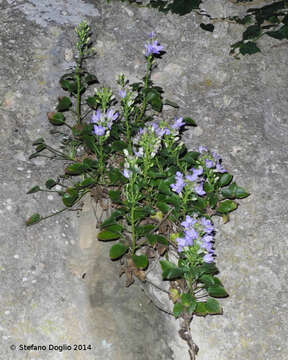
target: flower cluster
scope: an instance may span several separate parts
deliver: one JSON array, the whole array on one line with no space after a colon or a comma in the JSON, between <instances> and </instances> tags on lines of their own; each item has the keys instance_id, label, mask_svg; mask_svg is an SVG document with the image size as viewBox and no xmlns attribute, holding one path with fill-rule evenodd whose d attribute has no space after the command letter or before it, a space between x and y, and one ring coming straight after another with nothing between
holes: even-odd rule
<instances>
[{"instance_id":1,"label":"flower cluster","mask_svg":"<svg viewBox=\"0 0 288 360\"><path fill-rule=\"evenodd\" d=\"M151 39L151 41L149 43L145 44L145 56L147 57L154 54L158 54L159 55L162 50L163 52L163 46L159 45L159 44L157 40L154 40L155 34L156 33L152 32L149 35L149 36Z\"/></svg>"},{"instance_id":2,"label":"flower cluster","mask_svg":"<svg viewBox=\"0 0 288 360\"><path fill-rule=\"evenodd\" d=\"M178 252L186 251L185 250L186 247L194 247L198 248L198 253L203 254L204 252L203 261L209 263L214 262L213 255L214 255L213 242L214 227L211 221L204 217L197 219L187 215L185 219L181 224L184 228L184 238L180 238L180 237L176 239L178 246Z\"/></svg>"},{"instance_id":3,"label":"flower cluster","mask_svg":"<svg viewBox=\"0 0 288 360\"><path fill-rule=\"evenodd\" d=\"M202 196L206 194L206 193L203 188L203 185L205 181L203 176L203 169L204 168L200 167L198 168L192 168L188 174L187 174L184 179L184 175L180 172L177 172L176 175L175 180L176 178L176 183L170 185L173 191L178 192L176 193L180 194L185 186L188 186L190 189L192 184L192 186L194 191L197 195Z\"/></svg>"},{"instance_id":4,"label":"flower cluster","mask_svg":"<svg viewBox=\"0 0 288 360\"><path fill-rule=\"evenodd\" d=\"M150 155L149 156L150 159L154 158L158 151L161 146L161 139L163 135L163 133L161 137L158 131L158 129L157 124L153 123L144 128L140 128L138 132L138 133L133 140L134 149L134 153L136 157L141 157ZM136 150L136 145L138 148L138 150Z\"/></svg>"},{"instance_id":5,"label":"flower cluster","mask_svg":"<svg viewBox=\"0 0 288 360\"><path fill-rule=\"evenodd\" d=\"M118 117L118 113L113 111L112 109L107 109L106 113L102 113L100 109L98 109L95 114L93 114L91 118L91 122L93 125L93 133L98 136L105 136L103 135L109 136L109 132L112 126L113 121L115 121Z\"/></svg>"},{"instance_id":6,"label":"flower cluster","mask_svg":"<svg viewBox=\"0 0 288 360\"><path fill-rule=\"evenodd\" d=\"M137 166L138 158L139 157L135 156L129 155L128 150L126 149L123 150L125 156L124 169L122 173L125 178L130 179L132 176L134 172L134 174L138 173L141 173L141 171L138 165Z\"/></svg>"},{"instance_id":7,"label":"flower cluster","mask_svg":"<svg viewBox=\"0 0 288 360\"><path fill-rule=\"evenodd\" d=\"M210 153L207 147L201 146L198 149L198 150L201 155L199 159L205 166L206 168L211 169L218 173L224 173L228 171L222 167L224 166L221 165L222 160L220 156L215 152L213 151Z\"/></svg>"}]
</instances>

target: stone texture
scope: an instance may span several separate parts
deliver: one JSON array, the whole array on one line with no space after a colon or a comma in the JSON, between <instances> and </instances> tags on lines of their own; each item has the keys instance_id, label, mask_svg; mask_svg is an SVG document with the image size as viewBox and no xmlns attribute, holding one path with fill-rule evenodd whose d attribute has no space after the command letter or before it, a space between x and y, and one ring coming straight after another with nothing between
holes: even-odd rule
<instances>
[{"instance_id":1,"label":"stone texture","mask_svg":"<svg viewBox=\"0 0 288 360\"><path fill-rule=\"evenodd\" d=\"M192 323L192 335L200 348L198 360L287 360L287 260L287 154L287 43L264 37L260 43L262 53L236 60L229 56L229 45L240 38L242 27L218 22L214 33L203 32L198 25L203 19L191 13L183 17L160 14L156 10L141 8L114 0L108 4L103 0L62 1L2 0L0 4L1 12L0 88L1 146L1 237L0 268L1 274L0 311L0 359L102 359L186 359L186 347L174 342L177 336L175 329L164 315L157 312L138 287L125 289L119 281L115 267L102 253L109 252L105 244L92 242L86 237L81 243L77 236L80 226L75 213L67 213L30 228L25 228L24 221L28 214L38 211L44 214L60 205L56 199L40 194L26 196L25 192L33 185L42 183L61 169L61 165L42 161L27 161L34 138L43 136L52 141L46 116L59 94L58 79L70 65L74 26L85 17L91 24L98 56L89 65L97 74L102 83L116 89L115 78L122 71L133 81L143 77L143 45L152 29L156 32L167 52L153 76L154 80L164 88L167 98L179 102L181 114L193 117L199 126L185 133L185 140L190 149L204 144L218 151L223 157L225 166L252 195L243 201L227 225L217 221L217 263L230 297L223 300L224 315L205 318L195 318ZM93 344L91 352L22 352L9 350L10 344ZM251 3L240 6L224 0L215 2L203 0L203 7L214 16L243 13ZM167 110L166 116L174 116L174 110Z\"/></svg>"}]
</instances>

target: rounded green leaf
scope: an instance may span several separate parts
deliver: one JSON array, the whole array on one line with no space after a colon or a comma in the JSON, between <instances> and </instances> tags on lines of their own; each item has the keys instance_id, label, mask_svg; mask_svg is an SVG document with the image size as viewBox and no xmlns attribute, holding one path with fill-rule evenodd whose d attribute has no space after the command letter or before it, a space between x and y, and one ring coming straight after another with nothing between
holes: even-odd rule
<instances>
[{"instance_id":1,"label":"rounded green leaf","mask_svg":"<svg viewBox=\"0 0 288 360\"><path fill-rule=\"evenodd\" d=\"M213 286L215 287L210 287L207 289L208 293L210 296L218 298L218 297L221 298L229 296L224 287L220 286Z\"/></svg>"},{"instance_id":2,"label":"rounded green leaf","mask_svg":"<svg viewBox=\"0 0 288 360\"><path fill-rule=\"evenodd\" d=\"M61 125L65 124L65 116L60 112L52 113L54 112L50 112L47 114L49 122L53 125L57 126L61 126Z\"/></svg>"},{"instance_id":3,"label":"rounded green leaf","mask_svg":"<svg viewBox=\"0 0 288 360\"><path fill-rule=\"evenodd\" d=\"M158 202L156 205L159 210L166 214L167 213L168 213L170 209L169 205L165 204L167 203L162 202Z\"/></svg>"},{"instance_id":4,"label":"rounded green leaf","mask_svg":"<svg viewBox=\"0 0 288 360\"><path fill-rule=\"evenodd\" d=\"M48 179L45 184L46 188L50 189L52 188L57 184L55 180L51 179Z\"/></svg>"},{"instance_id":5,"label":"rounded green leaf","mask_svg":"<svg viewBox=\"0 0 288 360\"><path fill-rule=\"evenodd\" d=\"M190 293L183 293L181 296L181 302L183 306L189 307L194 301L194 299Z\"/></svg>"},{"instance_id":6,"label":"rounded green leaf","mask_svg":"<svg viewBox=\"0 0 288 360\"><path fill-rule=\"evenodd\" d=\"M167 279L170 280L182 277L184 272L183 271L183 270L176 265L166 260L165 260L160 261L160 262L162 270L162 275L163 279Z\"/></svg>"},{"instance_id":7,"label":"rounded green leaf","mask_svg":"<svg viewBox=\"0 0 288 360\"><path fill-rule=\"evenodd\" d=\"M232 175L228 173L224 173L219 180L219 183L221 187L228 185L231 181L233 177Z\"/></svg>"},{"instance_id":8,"label":"rounded green leaf","mask_svg":"<svg viewBox=\"0 0 288 360\"><path fill-rule=\"evenodd\" d=\"M26 220L26 226L29 226L37 223L41 221L41 215L37 213L35 213Z\"/></svg>"},{"instance_id":9,"label":"rounded green leaf","mask_svg":"<svg viewBox=\"0 0 288 360\"><path fill-rule=\"evenodd\" d=\"M113 245L110 249L109 255L112 260L117 259L124 255L127 250L128 250L129 246L127 246L121 243L116 243L118 244Z\"/></svg>"},{"instance_id":10,"label":"rounded green leaf","mask_svg":"<svg viewBox=\"0 0 288 360\"><path fill-rule=\"evenodd\" d=\"M75 163L70 165L65 168L65 173L69 175L79 175L85 172L86 168L83 164L77 163Z\"/></svg>"},{"instance_id":11,"label":"rounded green leaf","mask_svg":"<svg viewBox=\"0 0 288 360\"><path fill-rule=\"evenodd\" d=\"M175 303L173 309L173 313L176 318L179 317L184 310L184 306L180 303Z\"/></svg>"},{"instance_id":12,"label":"rounded green leaf","mask_svg":"<svg viewBox=\"0 0 288 360\"><path fill-rule=\"evenodd\" d=\"M222 213L228 213L236 209L238 204L231 200L224 200L226 201L222 201L216 209L217 212Z\"/></svg>"},{"instance_id":13,"label":"rounded green leaf","mask_svg":"<svg viewBox=\"0 0 288 360\"><path fill-rule=\"evenodd\" d=\"M148 265L149 264L148 259L146 255L132 255L132 259L136 267L141 269L145 269Z\"/></svg>"},{"instance_id":14,"label":"rounded green leaf","mask_svg":"<svg viewBox=\"0 0 288 360\"><path fill-rule=\"evenodd\" d=\"M209 314L221 314L222 312L222 308L217 300L212 298L209 298L206 302L205 306Z\"/></svg>"},{"instance_id":15,"label":"rounded green leaf","mask_svg":"<svg viewBox=\"0 0 288 360\"><path fill-rule=\"evenodd\" d=\"M74 204L77 200L79 196L79 194L77 190L70 188L70 189L68 188L64 194L63 193L62 200L63 202L66 207L70 207L74 205Z\"/></svg>"},{"instance_id":16,"label":"rounded green leaf","mask_svg":"<svg viewBox=\"0 0 288 360\"><path fill-rule=\"evenodd\" d=\"M119 238L120 236L120 234L116 232L108 230L105 229L100 232L99 232L98 236L98 240L106 241L115 240Z\"/></svg>"},{"instance_id":17,"label":"rounded green leaf","mask_svg":"<svg viewBox=\"0 0 288 360\"><path fill-rule=\"evenodd\" d=\"M69 110L69 109L72 105L72 103L69 97L63 96L65 97L59 97L58 101L57 110L60 111L65 111Z\"/></svg>"},{"instance_id":18,"label":"rounded green leaf","mask_svg":"<svg viewBox=\"0 0 288 360\"><path fill-rule=\"evenodd\" d=\"M197 302L195 310L195 313L200 316L204 316L207 315L208 311L207 310L204 302Z\"/></svg>"}]
</instances>

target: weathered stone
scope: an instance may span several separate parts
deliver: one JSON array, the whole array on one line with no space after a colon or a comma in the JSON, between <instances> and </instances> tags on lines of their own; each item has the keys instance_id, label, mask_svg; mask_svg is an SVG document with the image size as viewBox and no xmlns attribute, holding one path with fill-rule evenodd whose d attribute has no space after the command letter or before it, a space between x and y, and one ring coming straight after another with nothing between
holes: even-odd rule
<instances>
[{"instance_id":1,"label":"weathered stone","mask_svg":"<svg viewBox=\"0 0 288 360\"><path fill-rule=\"evenodd\" d=\"M127 289L119 281L115 264L108 259L108 244L94 242L88 235L79 243L77 236L79 228L75 213L67 213L26 229L24 223L27 216L37 211L43 214L56 207L56 199L37 193L29 197L24 194L32 185L44 183L47 178L61 172L61 163L27 161L33 139L43 136L52 143L55 139L49 134L50 126L46 119L46 112L51 111L60 92L58 85L59 78L72 63L73 27L85 17L91 23L98 55L89 65L103 83L118 91L115 80L120 72L125 72L132 81L142 78L144 72L143 59L144 43L153 29L167 52L153 77L164 89L167 98L179 102L181 114L193 117L200 127L187 131L184 137L189 149L201 144L217 150L223 157L225 166L252 195L243 201L227 225L217 224L217 263L221 271L220 277L231 296L223 301L224 315L205 318L194 318L192 324L193 338L200 348L198 360L287 359L287 262L285 257L287 246L287 114L287 43L264 37L259 44L263 52L237 60L229 56L230 46L241 38L242 26L215 22L215 33L203 32L198 25L203 19L191 13L183 17L171 14L165 15L154 9L146 9L118 1L90 0L37 1L1 0L1 13L0 87L1 147L1 235L0 270L2 276L0 298L1 359L78 359L169 359L182 360L187 356L186 345L181 348L172 340L178 336L166 317L155 310L137 286ZM92 352L46 351L30 352L12 351L8 346L33 343L38 345L61 344L93 344ZM228 0L210 1L201 4L214 17L242 14L254 4L261 5L262 1L237 5ZM176 111L170 110L165 116L173 117Z\"/></svg>"}]
</instances>

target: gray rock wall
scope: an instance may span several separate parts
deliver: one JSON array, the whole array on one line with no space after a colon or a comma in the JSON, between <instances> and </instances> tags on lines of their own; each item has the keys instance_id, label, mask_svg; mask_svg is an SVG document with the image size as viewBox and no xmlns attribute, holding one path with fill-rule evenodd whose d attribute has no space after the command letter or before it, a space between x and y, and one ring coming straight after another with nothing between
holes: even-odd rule
<instances>
[{"instance_id":1,"label":"gray rock wall","mask_svg":"<svg viewBox=\"0 0 288 360\"><path fill-rule=\"evenodd\" d=\"M214 33L203 32L198 25L203 19L191 13L183 17L161 14L152 9L139 8L115 0L108 4L103 0L40 0L0 0L1 19L0 26L0 57L1 179L1 234L0 269L1 273L0 312L0 359L135 359L139 360L170 359L181 360L187 357L185 343L175 343L175 329L164 315L157 312L137 287L126 289L118 282L117 266L101 255L109 252L105 244L79 242L79 220L74 213L68 213L26 229L23 221L36 210L43 214L62 205L54 198L38 194L26 196L25 192L33 185L42 183L61 169L61 164L44 161L28 161L32 141L41 135L52 142L46 117L59 94L58 79L71 63L70 53L73 41L73 27L86 17L94 31L95 45L98 55L89 65L97 74L101 82L116 89L115 78L122 71L133 81L143 77L143 48L148 35L153 29L167 52L152 78L165 89L167 97L178 102L181 107L179 114L192 116L199 126L185 133L185 141L191 149L201 144L216 150L223 156L225 166L252 195L245 199L226 226L217 221L217 263L230 297L223 300L224 315L205 318L195 318L191 326L194 340L200 346L198 360L287 360L287 263L286 259L287 237L287 179L288 175L287 138L287 43L265 38L260 41L262 53L236 60L229 55L229 45L240 38L242 27L223 23L217 23ZM93 351L29 351L12 351L10 345L92 344ZM202 7L215 16L225 16L243 13L247 7L233 4L227 0L205 0ZM173 110L167 110L166 116L174 116ZM81 279L84 272L88 278Z\"/></svg>"}]
</instances>

